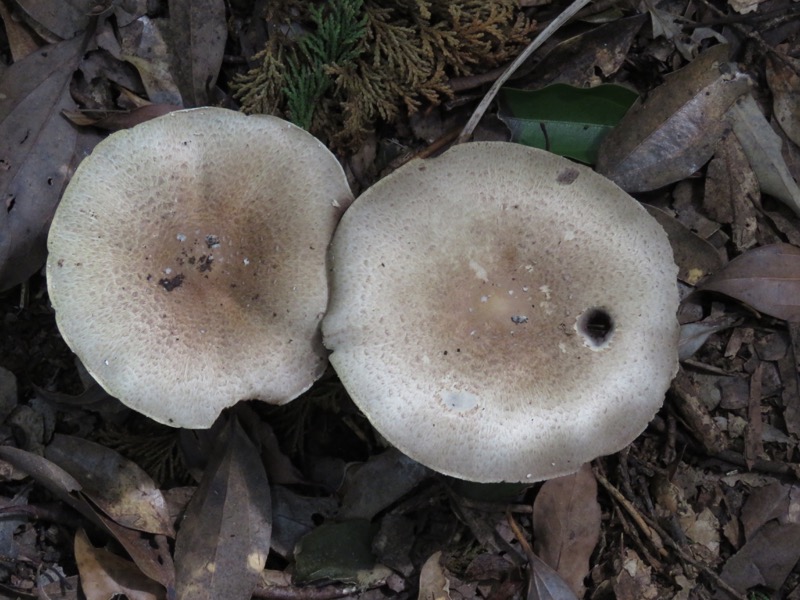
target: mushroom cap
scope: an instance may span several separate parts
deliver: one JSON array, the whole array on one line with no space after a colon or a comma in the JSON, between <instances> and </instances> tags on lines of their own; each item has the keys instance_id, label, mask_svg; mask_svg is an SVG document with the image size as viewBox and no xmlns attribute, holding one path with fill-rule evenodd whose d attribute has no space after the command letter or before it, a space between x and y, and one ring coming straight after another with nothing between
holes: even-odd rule
<instances>
[{"instance_id":1,"label":"mushroom cap","mask_svg":"<svg viewBox=\"0 0 800 600\"><path fill-rule=\"evenodd\" d=\"M351 397L386 439L414 459L442 473L476 482L534 481L571 473L591 459L620 450L641 433L659 408L677 368L677 268L664 230L637 202L610 181L587 168L550 153L510 143L477 142L454 147L437 158L411 161L366 191L343 216L331 245L333 271L331 301L321 329L332 363Z\"/></svg>"},{"instance_id":2,"label":"mushroom cap","mask_svg":"<svg viewBox=\"0 0 800 600\"><path fill-rule=\"evenodd\" d=\"M279 118L246 115L226 109L202 108L175 112L109 136L80 165L65 192L48 234L47 286L61 334L95 379L111 394L130 407L164 424L195 428L209 427L224 408L244 399L258 399L277 404L288 402L310 387L323 371L327 362L319 327L328 299L326 253L335 225L352 198L343 170L333 155L309 133Z\"/></svg>"}]
</instances>

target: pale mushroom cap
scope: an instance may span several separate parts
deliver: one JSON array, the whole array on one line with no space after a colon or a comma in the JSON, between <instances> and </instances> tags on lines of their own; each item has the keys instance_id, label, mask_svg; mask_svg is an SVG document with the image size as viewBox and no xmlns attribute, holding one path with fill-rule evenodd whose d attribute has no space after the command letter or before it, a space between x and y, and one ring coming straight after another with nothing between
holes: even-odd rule
<instances>
[{"instance_id":1,"label":"pale mushroom cap","mask_svg":"<svg viewBox=\"0 0 800 600\"><path fill-rule=\"evenodd\" d=\"M326 251L336 223L353 198L336 158L310 134L276 117L250 117L225 109L203 108L175 112L110 136L80 165L62 198L48 237L47 284L61 334L101 386L128 406L162 423L193 428L209 427L224 408L244 399L258 399L278 404L290 401L312 385L325 368L326 356L318 328L327 303Z\"/></svg>"},{"instance_id":2,"label":"pale mushroom cap","mask_svg":"<svg viewBox=\"0 0 800 600\"><path fill-rule=\"evenodd\" d=\"M332 363L350 395L385 438L413 458L445 474L475 481L534 481L574 472L586 461L620 450L641 433L659 408L677 368L677 270L665 232L637 202L604 177L556 155L514 144L485 142L457 146L435 159L411 161L365 192L345 214L332 241L332 296L322 329ZM587 321L607 331L596 339L587 331Z\"/></svg>"}]
</instances>

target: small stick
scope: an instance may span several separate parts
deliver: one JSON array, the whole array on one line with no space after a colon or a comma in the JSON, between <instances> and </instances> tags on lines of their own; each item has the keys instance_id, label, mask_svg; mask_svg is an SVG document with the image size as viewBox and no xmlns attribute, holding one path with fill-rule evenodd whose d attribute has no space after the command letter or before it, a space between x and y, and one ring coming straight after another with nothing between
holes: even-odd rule
<instances>
[{"instance_id":1,"label":"small stick","mask_svg":"<svg viewBox=\"0 0 800 600\"><path fill-rule=\"evenodd\" d=\"M494 83L474 112L455 143L462 143L468 141L478 124L501 87L526 60L548 39L563 25L592 0L574 0L572 4L550 23L524 50L509 66L506 70Z\"/></svg>"}]
</instances>

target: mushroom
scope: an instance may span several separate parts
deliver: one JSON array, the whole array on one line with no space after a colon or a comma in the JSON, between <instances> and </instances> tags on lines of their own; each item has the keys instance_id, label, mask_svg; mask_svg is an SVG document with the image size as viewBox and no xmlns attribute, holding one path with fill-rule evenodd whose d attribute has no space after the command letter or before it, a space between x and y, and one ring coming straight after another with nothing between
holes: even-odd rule
<instances>
[{"instance_id":1,"label":"mushroom","mask_svg":"<svg viewBox=\"0 0 800 600\"><path fill-rule=\"evenodd\" d=\"M332 243L332 299L322 325L324 343L332 352L330 360L349 394L382 435L410 457L442 473L477 482L530 482L571 473L591 459L620 450L641 433L659 408L677 368L677 270L665 231L637 202L610 181L587 168L550 153L510 143L477 142L454 147L437 158L411 161L366 191L343 216Z\"/></svg>"},{"instance_id":2,"label":"mushroom","mask_svg":"<svg viewBox=\"0 0 800 600\"><path fill-rule=\"evenodd\" d=\"M311 135L278 117L249 116L216 107L177 111L108 137L82 162L65 192L49 232L47 274L49 292L62 336L100 385L125 404L161 423L192 428L209 428L222 410L242 399L258 399L279 405L303 393L322 373L328 361L318 328L328 300L326 253L336 222L353 199L342 169L335 157Z\"/></svg>"}]
</instances>

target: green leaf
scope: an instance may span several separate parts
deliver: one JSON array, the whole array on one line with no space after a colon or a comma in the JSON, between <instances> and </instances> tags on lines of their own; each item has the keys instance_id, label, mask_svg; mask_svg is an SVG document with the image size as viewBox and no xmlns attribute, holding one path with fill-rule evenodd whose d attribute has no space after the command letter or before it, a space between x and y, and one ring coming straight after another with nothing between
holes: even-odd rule
<instances>
[{"instance_id":1,"label":"green leaf","mask_svg":"<svg viewBox=\"0 0 800 600\"><path fill-rule=\"evenodd\" d=\"M360 519L336 523L324 523L302 538L295 550L295 565L294 580L299 583L309 582L321 579L329 579L350 582L358 581L362 573L368 572L376 563L371 550L374 528L367 520Z\"/></svg>"},{"instance_id":2,"label":"green leaf","mask_svg":"<svg viewBox=\"0 0 800 600\"><path fill-rule=\"evenodd\" d=\"M509 127L513 142L544 149L589 164L595 164L600 142L621 119L638 97L635 92L623 86L608 84L586 89L563 84L555 84L533 91L504 88L500 90L498 116Z\"/></svg>"}]
</instances>

